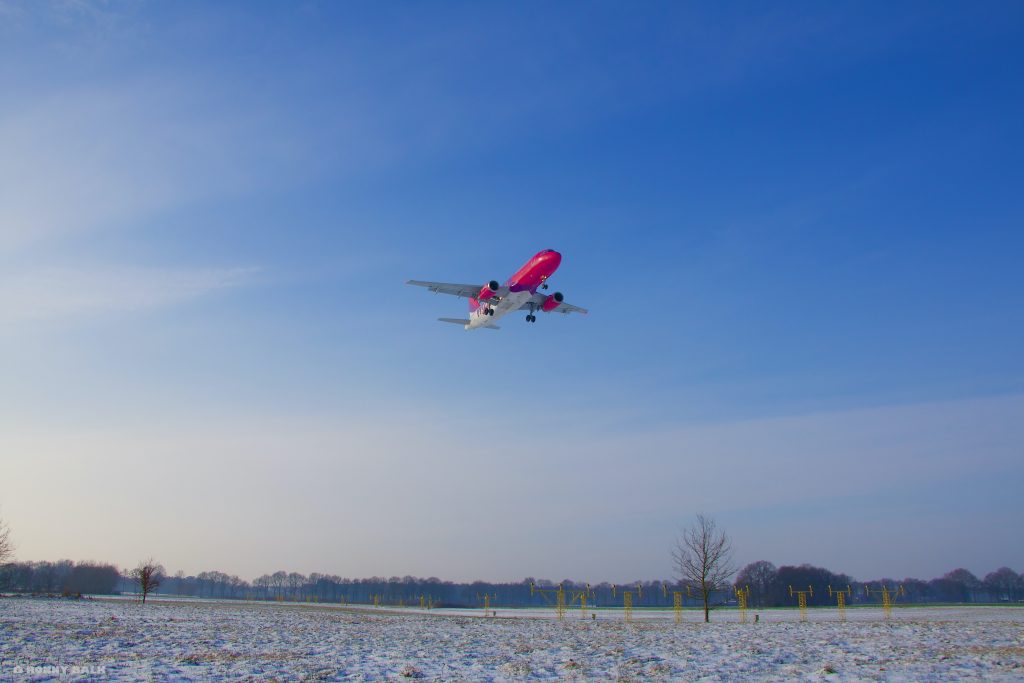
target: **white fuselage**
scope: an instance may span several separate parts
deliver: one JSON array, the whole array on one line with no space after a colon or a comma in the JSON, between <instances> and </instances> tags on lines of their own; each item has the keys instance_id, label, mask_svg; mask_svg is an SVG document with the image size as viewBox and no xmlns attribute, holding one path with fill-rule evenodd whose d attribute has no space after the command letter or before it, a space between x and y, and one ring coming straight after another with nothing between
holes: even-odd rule
<instances>
[{"instance_id":1,"label":"white fuselage","mask_svg":"<svg viewBox=\"0 0 1024 683\"><path fill-rule=\"evenodd\" d=\"M480 307L470 313L469 324L465 326L466 330L490 326L500 318L509 313L517 310L533 296L532 292L527 290L519 292L510 292L499 301L492 303L483 300ZM489 307L494 310L493 315L488 315L485 310Z\"/></svg>"}]
</instances>

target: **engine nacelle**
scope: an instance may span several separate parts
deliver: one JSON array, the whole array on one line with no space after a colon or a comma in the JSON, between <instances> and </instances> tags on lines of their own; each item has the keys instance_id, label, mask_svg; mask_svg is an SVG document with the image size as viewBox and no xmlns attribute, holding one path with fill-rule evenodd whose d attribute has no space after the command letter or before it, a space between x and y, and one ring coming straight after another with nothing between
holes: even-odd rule
<instances>
[{"instance_id":1,"label":"engine nacelle","mask_svg":"<svg viewBox=\"0 0 1024 683\"><path fill-rule=\"evenodd\" d=\"M541 307L544 312L549 312L555 309L563 302L564 298L561 292L555 292L547 297L544 301Z\"/></svg>"},{"instance_id":2,"label":"engine nacelle","mask_svg":"<svg viewBox=\"0 0 1024 683\"><path fill-rule=\"evenodd\" d=\"M493 280L483 286L477 298L482 301L487 301L494 297L497 293L500 287L499 283L495 280Z\"/></svg>"}]
</instances>

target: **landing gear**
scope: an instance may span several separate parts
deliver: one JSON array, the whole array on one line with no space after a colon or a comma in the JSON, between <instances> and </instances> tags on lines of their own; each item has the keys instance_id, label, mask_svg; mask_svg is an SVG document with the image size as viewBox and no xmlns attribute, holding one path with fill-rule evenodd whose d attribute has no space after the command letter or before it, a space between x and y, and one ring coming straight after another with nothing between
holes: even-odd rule
<instances>
[{"instance_id":1,"label":"landing gear","mask_svg":"<svg viewBox=\"0 0 1024 683\"><path fill-rule=\"evenodd\" d=\"M547 290L548 289L548 285L549 284L545 283L541 285L541 289Z\"/></svg>"},{"instance_id":2,"label":"landing gear","mask_svg":"<svg viewBox=\"0 0 1024 683\"><path fill-rule=\"evenodd\" d=\"M493 308L489 308L487 309L486 310L486 315L493 316L494 314L494 310Z\"/></svg>"},{"instance_id":3,"label":"landing gear","mask_svg":"<svg viewBox=\"0 0 1024 683\"><path fill-rule=\"evenodd\" d=\"M536 316L532 314L528 314L526 317L526 321L529 322L536 322Z\"/></svg>"}]
</instances>

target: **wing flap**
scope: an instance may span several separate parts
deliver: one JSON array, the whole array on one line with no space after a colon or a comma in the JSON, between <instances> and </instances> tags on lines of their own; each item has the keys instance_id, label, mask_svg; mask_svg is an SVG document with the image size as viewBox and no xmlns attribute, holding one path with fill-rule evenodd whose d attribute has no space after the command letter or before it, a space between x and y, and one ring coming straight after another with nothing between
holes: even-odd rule
<instances>
[{"instance_id":1,"label":"wing flap","mask_svg":"<svg viewBox=\"0 0 1024 683\"><path fill-rule=\"evenodd\" d=\"M410 280L405 284L424 287L435 293L442 293L467 298L472 298L477 296L480 292L482 285L477 284L448 283Z\"/></svg>"},{"instance_id":2,"label":"wing flap","mask_svg":"<svg viewBox=\"0 0 1024 683\"><path fill-rule=\"evenodd\" d=\"M549 312L563 313L561 314L578 313L586 315L590 312L587 309L563 302L557 307Z\"/></svg>"},{"instance_id":3,"label":"wing flap","mask_svg":"<svg viewBox=\"0 0 1024 683\"><path fill-rule=\"evenodd\" d=\"M531 305L533 310L541 310L541 306L547 298L547 294L536 293L533 297L521 306L518 310L531 310ZM547 312L564 314L575 313L587 314L589 310L563 302L555 308Z\"/></svg>"}]
</instances>

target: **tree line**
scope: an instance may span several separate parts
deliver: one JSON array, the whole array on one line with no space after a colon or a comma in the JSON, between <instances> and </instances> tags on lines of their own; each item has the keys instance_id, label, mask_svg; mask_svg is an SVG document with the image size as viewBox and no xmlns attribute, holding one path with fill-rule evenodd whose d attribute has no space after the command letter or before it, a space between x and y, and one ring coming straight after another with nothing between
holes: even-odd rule
<instances>
[{"instance_id":1,"label":"tree line","mask_svg":"<svg viewBox=\"0 0 1024 683\"><path fill-rule=\"evenodd\" d=\"M87 594L112 594L118 591L122 578L120 571L115 565L88 561L74 562L70 560L60 560L55 562L11 562L0 566L0 591L28 593L74 595Z\"/></svg>"},{"instance_id":2,"label":"tree line","mask_svg":"<svg viewBox=\"0 0 1024 683\"><path fill-rule=\"evenodd\" d=\"M673 603L673 592L682 591L685 606L693 606L702 603L700 587L689 582L669 581L637 581L617 585L606 582L592 585L568 579L559 582L529 577L517 582L457 582L408 576L376 577L356 579L318 573L307 575L282 570L258 577L251 582L217 571L203 572L191 577L179 572L171 577L165 577L156 594L235 599L373 603L375 595L381 604L418 604L421 596L435 606L456 607L477 607L488 594L492 604L514 607L541 607L553 604L553 590L561 583L566 592L566 600L571 601L574 593L588 592L587 603L598 606L621 606L623 591L631 591L636 607L670 607ZM866 596L865 586L903 586L906 594L899 600L910 603L946 602L963 603L1018 602L1024 600L1024 576L1004 566L979 579L967 569L960 568L928 581L912 578L857 581L844 574L809 565L775 567L771 562L759 561L748 565L738 572L733 586L750 589L750 606L766 607L794 605L788 587L800 590L813 589L808 605L835 605L835 598L828 591L851 588L850 604L879 602L879 596ZM716 605L736 603L732 587L718 586L712 593L711 602ZM131 591L129 579L124 578L122 590Z\"/></svg>"},{"instance_id":3,"label":"tree line","mask_svg":"<svg viewBox=\"0 0 1024 683\"><path fill-rule=\"evenodd\" d=\"M153 595L230 599L338 602L373 604L375 595L382 605L418 605L421 597L436 607L477 607L488 594L492 604L510 607L543 607L553 605L556 581L528 578L515 582L456 582L408 576L376 577L356 579L318 573L306 574L281 570L249 581L214 570L188 576L181 572L162 577ZM859 582L844 574L809 565L777 567L770 562L760 561L747 565L737 573L734 586L750 588L750 606L767 607L794 605L787 588L814 590L808 598L808 605L835 605L835 598L829 596L828 589L853 588L849 604L878 602L878 596L865 596L864 586L903 586L906 593L900 602L1006 603L1024 601L1024 577L1006 566L979 578L966 569L957 569L929 581L911 578ZM137 585L130 572L122 573L112 564L63 560L55 562L12 562L0 567L0 591L57 594L108 594L137 592ZM618 586L606 582L589 586L587 605L602 606L622 606L622 591L631 591L635 607L670 607L673 603L673 591L683 590L686 607L701 605L700 591L691 585L689 594L680 582L636 581ZM736 604L731 588L719 587L711 594L711 605ZM583 581L563 580L567 601L588 587Z\"/></svg>"},{"instance_id":4,"label":"tree line","mask_svg":"<svg viewBox=\"0 0 1024 683\"><path fill-rule=\"evenodd\" d=\"M848 603L874 603L880 600L879 596L866 594L865 587L903 587L904 593L898 601L909 603L1008 603L1024 601L1024 576L1007 567L997 569L980 578L965 568L955 569L937 578L926 581L915 578L882 578L873 581L859 582L844 574L834 573L827 569L806 564L798 566L776 566L766 561L758 561L745 566L736 576L735 586L750 588L750 605L764 607L792 605L794 601L789 594L790 585L795 590L811 590L812 594L807 597L807 605L835 605L835 596L829 594L829 586L834 590L850 589L851 597L847 599Z\"/></svg>"}]
</instances>

